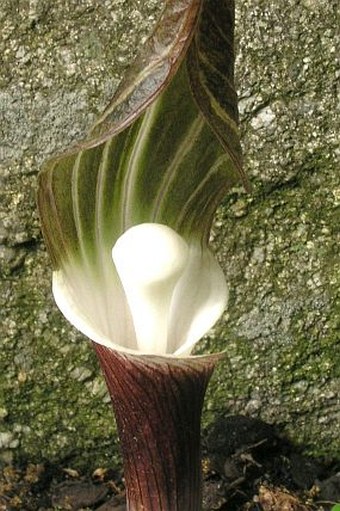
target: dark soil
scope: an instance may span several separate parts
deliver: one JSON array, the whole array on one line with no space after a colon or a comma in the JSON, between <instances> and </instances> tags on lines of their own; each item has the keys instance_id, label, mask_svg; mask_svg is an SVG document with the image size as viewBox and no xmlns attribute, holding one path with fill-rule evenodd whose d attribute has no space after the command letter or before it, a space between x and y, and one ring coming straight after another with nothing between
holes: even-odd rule
<instances>
[{"instance_id":1,"label":"dark soil","mask_svg":"<svg viewBox=\"0 0 340 511\"><path fill-rule=\"evenodd\" d=\"M226 416L217 420L210 430L203 435L203 511L330 511L336 503L340 501L340 460L334 461L316 460L303 455L301 451L287 440L279 436L273 427L261 421L241 416ZM81 474L72 468L52 465L47 463L37 465L29 464L23 467L7 466L0 471L0 511L125 511L124 487L121 475L111 470L98 468L91 474Z\"/></svg>"}]
</instances>

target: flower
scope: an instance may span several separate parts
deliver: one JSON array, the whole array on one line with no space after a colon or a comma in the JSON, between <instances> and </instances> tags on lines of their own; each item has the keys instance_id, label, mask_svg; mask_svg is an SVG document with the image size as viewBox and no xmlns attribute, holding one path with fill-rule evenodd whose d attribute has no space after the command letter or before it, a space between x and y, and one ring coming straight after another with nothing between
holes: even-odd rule
<instances>
[{"instance_id":1,"label":"flower","mask_svg":"<svg viewBox=\"0 0 340 511\"><path fill-rule=\"evenodd\" d=\"M57 305L71 323L93 341L109 389L117 420L124 460L128 511L159 509L163 511L198 511L201 507L200 462L200 418L205 390L219 355L189 357L195 344L214 324L226 305L227 289L223 273L209 247L209 234L215 211L225 192L243 176L237 125L237 109L233 78L233 1L203 0L169 0L154 33L144 46L119 87L113 99L84 142L47 162L39 176L38 203L44 238L53 263L53 292Z\"/></svg>"},{"instance_id":2,"label":"flower","mask_svg":"<svg viewBox=\"0 0 340 511\"><path fill-rule=\"evenodd\" d=\"M39 176L38 201L43 233L53 264L53 291L56 302L67 319L90 339L111 348L133 353L137 352L179 356L189 355L195 344L215 322L225 308L227 292L223 274L208 245L210 227L217 207L227 190L242 177L241 154L237 126L237 107L233 79L233 1L221 3L209 0L170 0L167 4L155 31L145 44L123 80L110 104L93 128L87 140L46 163ZM119 247L129 232L139 233L137 246L133 250L133 266L140 263L144 265L158 253L155 235L161 228L187 245L187 258L182 270L167 291L158 292L153 315L141 313L144 306L140 296L136 303L137 293L131 294L131 284L121 273L120 263L112 261L112 247ZM146 320L151 328L144 328Z\"/></svg>"}]
</instances>

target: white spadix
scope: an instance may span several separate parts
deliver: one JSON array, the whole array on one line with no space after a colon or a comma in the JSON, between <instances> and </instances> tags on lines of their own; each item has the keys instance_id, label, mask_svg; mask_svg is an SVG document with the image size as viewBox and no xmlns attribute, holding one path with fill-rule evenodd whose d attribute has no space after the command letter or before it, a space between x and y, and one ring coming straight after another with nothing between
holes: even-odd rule
<instances>
[{"instance_id":1,"label":"white spadix","mask_svg":"<svg viewBox=\"0 0 340 511\"><path fill-rule=\"evenodd\" d=\"M150 223L143 223L128 229L117 241L112 250L112 257L125 292L130 309L135 329L138 348L141 352L163 354L167 351L170 309L175 287L183 273L187 263L189 250L186 241L172 229L165 225Z\"/></svg>"}]
</instances>

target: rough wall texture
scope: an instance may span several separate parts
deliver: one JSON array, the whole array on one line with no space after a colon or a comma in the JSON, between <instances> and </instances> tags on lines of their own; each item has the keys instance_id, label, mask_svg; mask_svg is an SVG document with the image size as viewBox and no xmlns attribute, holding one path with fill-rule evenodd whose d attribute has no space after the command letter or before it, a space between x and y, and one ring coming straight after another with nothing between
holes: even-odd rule
<instances>
[{"instance_id":1,"label":"rough wall texture","mask_svg":"<svg viewBox=\"0 0 340 511\"><path fill-rule=\"evenodd\" d=\"M336 247L339 227L340 183L337 165L336 129L339 119L336 98L336 1L324 0L241 0L237 12L238 55L237 70L245 164L253 183L253 193L247 196L240 188L232 191L218 212L213 239L230 286L230 302L225 316L199 349L225 349L227 354L217 371L208 392L204 420L207 424L219 411L242 412L276 423L313 453L339 457L340 385L339 264ZM55 307L50 292L50 267L40 234L35 204L36 175L43 159L82 136L112 94L122 72L157 17L162 5L156 1L124 1L64 0L48 1L4 0L0 15L0 162L1 195L0 258L1 267L0 434L0 459L5 462L17 457L38 461L45 457L53 461L72 460L73 465L109 463L118 458L115 431L108 396L93 353L87 342L65 322Z\"/></svg>"}]
</instances>

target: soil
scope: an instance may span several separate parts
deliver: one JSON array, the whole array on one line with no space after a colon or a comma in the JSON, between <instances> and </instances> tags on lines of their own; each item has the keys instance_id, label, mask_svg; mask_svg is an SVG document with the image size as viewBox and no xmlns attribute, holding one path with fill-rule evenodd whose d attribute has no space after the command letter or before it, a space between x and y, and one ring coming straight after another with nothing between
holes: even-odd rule
<instances>
[{"instance_id":1,"label":"soil","mask_svg":"<svg viewBox=\"0 0 340 511\"><path fill-rule=\"evenodd\" d=\"M330 511L340 500L340 460L315 460L303 454L303 450L294 445L276 431L274 427L259 420L241 416L221 416L203 436L203 511ZM25 466L5 466L0 473L0 511L126 511L123 479L121 474L109 469L97 468L92 474L82 474L70 467L57 466L47 462L39 464L25 464Z\"/></svg>"}]
</instances>

